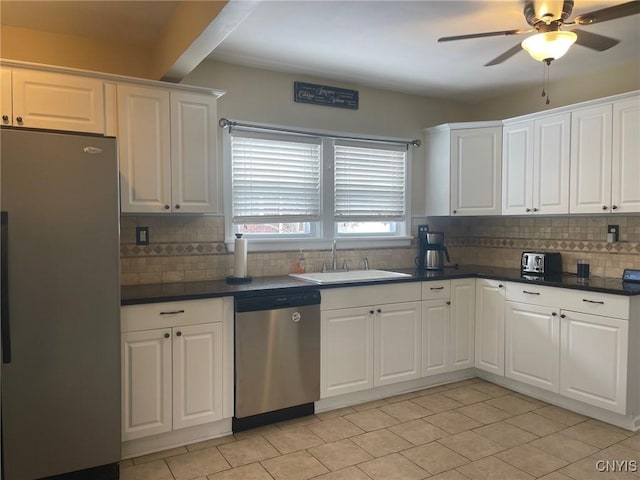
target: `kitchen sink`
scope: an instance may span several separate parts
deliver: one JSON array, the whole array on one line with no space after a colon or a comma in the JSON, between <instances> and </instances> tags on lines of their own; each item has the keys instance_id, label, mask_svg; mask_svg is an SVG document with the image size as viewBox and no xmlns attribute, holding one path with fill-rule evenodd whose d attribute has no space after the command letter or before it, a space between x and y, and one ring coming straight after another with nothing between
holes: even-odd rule
<instances>
[{"instance_id":1,"label":"kitchen sink","mask_svg":"<svg viewBox=\"0 0 640 480\"><path fill-rule=\"evenodd\" d=\"M290 276L318 284L347 283L352 282L390 280L410 277L411 275L403 273L381 270L351 270L349 271L337 271L299 274L290 274Z\"/></svg>"}]
</instances>

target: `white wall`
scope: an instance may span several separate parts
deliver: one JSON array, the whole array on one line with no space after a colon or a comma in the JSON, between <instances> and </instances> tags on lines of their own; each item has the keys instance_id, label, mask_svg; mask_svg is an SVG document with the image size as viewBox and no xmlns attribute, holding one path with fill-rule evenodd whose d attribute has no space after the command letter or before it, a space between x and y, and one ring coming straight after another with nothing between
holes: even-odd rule
<instances>
[{"instance_id":1,"label":"white wall","mask_svg":"<svg viewBox=\"0 0 640 480\"><path fill-rule=\"evenodd\" d=\"M218 116L240 121L254 122L367 135L424 139L423 128L452 121L461 121L468 118L467 106L460 103L388 91L317 78L245 67L206 60L182 81L186 84L211 87L228 91L218 102ZM303 81L359 90L359 110L353 110L297 103L293 99L293 81ZM413 150L412 179L412 215L424 215L423 187L425 150L422 146Z\"/></svg>"},{"instance_id":2,"label":"white wall","mask_svg":"<svg viewBox=\"0 0 640 480\"><path fill-rule=\"evenodd\" d=\"M540 82L531 87L506 94L499 97L468 106L469 120L486 120L503 119L573 104L589 100L640 89L640 59L634 62L618 65L610 69L592 74L588 76L583 75L560 81L553 81L554 68L562 68L559 64L552 63L550 69L551 82L548 89L550 93L551 105L545 105L545 98L541 97L542 83L542 62L539 69L531 74L541 73L538 77Z\"/></svg>"}]
</instances>

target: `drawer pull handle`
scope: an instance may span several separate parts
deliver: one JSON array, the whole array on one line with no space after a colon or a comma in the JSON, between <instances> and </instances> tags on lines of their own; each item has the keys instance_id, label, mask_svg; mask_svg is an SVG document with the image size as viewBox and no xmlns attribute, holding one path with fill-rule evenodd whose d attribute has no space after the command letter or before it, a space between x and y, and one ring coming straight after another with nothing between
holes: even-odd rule
<instances>
[{"instance_id":1,"label":"drawer pull handle","mask_svg":"<svg viewBox=\"0 0 640 480\"><path fill-rule=\"evenodd\" d=\"M533 295L540 295L540 293L538 292L532 292L524 290L523 289L523 293Z\"/></svg>"},{"instance_id":2,"label":"drawer pull handle","mask_svg":"<svg viewBox=\"0 0 640 480\"><path fill-rule=\"evenodd\" d=\"M181 314L185 312L185 310L178 310L174 311L170 311L160 312L160 315L170 315Z\"/></svg>"},{"instance_id":3,"label":"drawer pull handle","mask_svg":"<svg viewBox=\"0 0 640 480\"><path fill-rule=\"evenodd\" d=\"M442 290L445 288L442 286L438 287L430 287L430 290Z\"/></svg>"},{"instance_id":4,"label":"drawer pull handle","mask_svg":"<svg viewBox=\"0 0 640 480\"><path fill-rule=\"evenodd\" d=\"M596 304L600 304L604 305L604 301L595 301L586 299L582 299L583 302L591 303Z\"/></svg>"}]
</instances>

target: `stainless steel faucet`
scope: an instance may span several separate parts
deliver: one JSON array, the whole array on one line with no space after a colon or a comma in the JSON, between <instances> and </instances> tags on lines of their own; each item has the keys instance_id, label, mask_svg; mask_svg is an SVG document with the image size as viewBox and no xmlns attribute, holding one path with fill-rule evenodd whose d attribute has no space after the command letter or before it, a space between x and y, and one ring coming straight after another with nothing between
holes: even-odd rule
<instances>
[{"instance_id":1,"label":"stainless steel faucet","mask_svg":"<svg viewBox=\"0 0 640 480\"><path fill-rule=\"evenodd\" d=\"M336 240L333 240L332 247L332 270L335 271L338 269L337 266L338 262L337 257L337 251Z\"/></svg>"}]
</instances>

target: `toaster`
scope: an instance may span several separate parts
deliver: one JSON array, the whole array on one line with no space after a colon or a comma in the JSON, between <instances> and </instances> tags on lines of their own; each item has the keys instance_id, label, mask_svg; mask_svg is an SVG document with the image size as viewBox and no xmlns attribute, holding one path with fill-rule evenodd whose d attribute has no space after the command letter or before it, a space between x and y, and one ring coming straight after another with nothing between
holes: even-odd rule
<instances>
[{"instance_id":1,"label":"toaster","mask_svg":"<svg viewBox=\"0 0 640 480\"><path fill-rule=\"evenodd\" d=\"M562 272L561 256L560 253L554 252L523 252L521 258L521 273L531 275L543 275L558 274Z\"/></svg>"}]
</instances>

